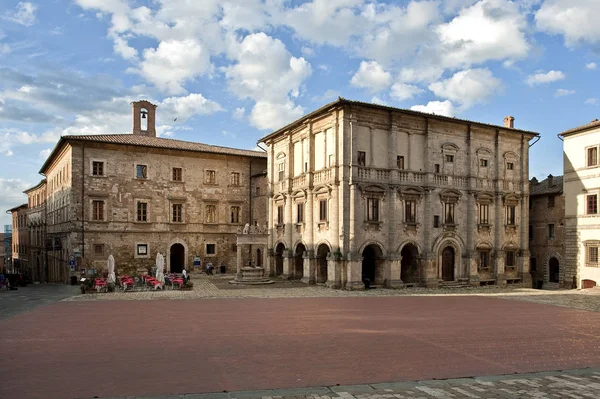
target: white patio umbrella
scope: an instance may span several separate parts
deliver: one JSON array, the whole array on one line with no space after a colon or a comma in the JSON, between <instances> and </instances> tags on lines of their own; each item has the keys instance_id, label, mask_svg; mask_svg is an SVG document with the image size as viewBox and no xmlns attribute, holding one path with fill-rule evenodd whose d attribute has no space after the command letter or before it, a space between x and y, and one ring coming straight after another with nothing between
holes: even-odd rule
<instances>
[{"instance_id":1,"label":"white patio umbrella","mask_svg":"<svg viewBox=\"0 0 600 399\"><path fill-rule=\"evenodd\" d=\"M161 288L163 287L165 282L164 271L164 259L163 255L159 252L158 254L157 252L156 263L156 268L157 266L156 273L156 280L158 280L161 284Z\"/></svg>"},{"instance_id":2,"label":"white patio umbrella","mask_svg":"<svg viewBox=\"0 0 600 399\"><path fill-rule=\"evenodd\" d=\"M115 283L116 279L115 272L114 273L115 268L115 264L113 255L111 253L108 258L107 263L108 275L107 282L110 283Z\"/></svg>"}]
</instances>

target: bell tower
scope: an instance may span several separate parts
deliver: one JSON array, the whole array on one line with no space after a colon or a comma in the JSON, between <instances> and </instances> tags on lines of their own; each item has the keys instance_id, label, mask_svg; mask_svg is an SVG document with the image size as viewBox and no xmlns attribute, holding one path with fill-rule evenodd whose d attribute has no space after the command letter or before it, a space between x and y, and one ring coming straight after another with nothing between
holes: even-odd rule
<instances>
[{"instance_id":1,"label":"bell tower","mask_svg":"<svg viewBox=\"0 0 600 399\"><path fill-rule=\"evenodd\" d=\"M155 112L157 106L145 100L132 102L132 115L133 123L132 134L152 137L156 137L155 120Z\"/></svg>"}]
</instances>

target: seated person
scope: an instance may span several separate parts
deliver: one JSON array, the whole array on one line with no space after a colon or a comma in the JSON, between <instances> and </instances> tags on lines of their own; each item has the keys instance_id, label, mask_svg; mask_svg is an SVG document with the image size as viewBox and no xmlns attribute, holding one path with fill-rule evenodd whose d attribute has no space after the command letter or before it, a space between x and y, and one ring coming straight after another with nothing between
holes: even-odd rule
<instances>
[{"instance_id":1,"label":"seated person","mask_svg":"<svg viewBox=\"0 0 600 399\"><path fill-rule=\"evenodd\" d=\"M208 262L206 268L207 266L207 275L213 275L214 266L213 266L212 262Z\"/></svg>"}]
</instances>

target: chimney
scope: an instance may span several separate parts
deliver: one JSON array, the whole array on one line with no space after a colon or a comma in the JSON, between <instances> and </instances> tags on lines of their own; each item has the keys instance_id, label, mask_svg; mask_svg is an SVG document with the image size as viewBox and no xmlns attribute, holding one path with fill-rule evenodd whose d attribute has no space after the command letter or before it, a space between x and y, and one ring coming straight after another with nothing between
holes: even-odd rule
<instances>
[{"instance_id":1,"label":"chimney","mask_svg":"<svg viewBox=\"0 0 600 399\"><path fill-rule=\"evenodd\" d=\"M553 177L550 173L548 176L548 187L552 187L553 185Z\"/></svg>"},{"instance_id":2,"label":"chimney","mask_svg":"<svg viewBox=\"0 0 600 399\"><path fill-rule=\"evenodd\" d=\"M504 119L504 126L508 128L514 128L514 117L512 116L506 116Z\"/></svg>"},{"instance_id":3,"label":"chimney","mask_svg":"<svg viewBox=\"0 0 600 399\"><path fill-rule=\"evenodd\" d=\"M533 177L530 182L533 185L537 185L538 183L538 181L536 177Z\"/></svg>"},{"instance_id":4,"label":"chimney","mask_svg":"<svg viewBox=\"0 0 600 399\"><path fill-rule=\"evenodd\" d=\"M156 137L155 122L155 111L157 106L145 100L131 102L133 123L132 134L137 135Z\"/></svg>"}]
</instances>

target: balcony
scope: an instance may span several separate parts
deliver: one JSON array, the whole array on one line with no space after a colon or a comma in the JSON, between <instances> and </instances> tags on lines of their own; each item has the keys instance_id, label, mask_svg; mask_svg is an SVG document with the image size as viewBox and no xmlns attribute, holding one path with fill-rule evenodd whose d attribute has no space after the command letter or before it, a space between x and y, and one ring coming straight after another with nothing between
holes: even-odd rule
<instances>
[{"instance_id":1,"label":"balcony","mask_svg":"<svg viewBox=\"0 0 600 399\"><path fill-rule=\"evenodd\" d=\"M333 170L331 169L326 169L314 173L313 176L313 183L314 185L327 183L331 181L333 176Z\"/></svg>"},{"instance_id":2,"label":"balcony","mask_svg":"<svg viewBox=\"0 0 600 399\"><path fill-rule=\"evenodd\" d=\"M386 183L390 181L390 170L388 169L375 168L371 168L359 166L357 169L357 180L363 180L373 182L381 182Z\"/></svg>"},{"instance_id":3,"label":"balcony","mask_svg":"<svg viewBox=\"0 0 600 399\"><path fill-rule=\"evenodd\" d=\"M292 189L296 189L302 187L304 187L307 183L308 179L306 174L303 174L292 179Z\"/></svg>"}]
</instances>

